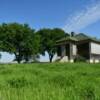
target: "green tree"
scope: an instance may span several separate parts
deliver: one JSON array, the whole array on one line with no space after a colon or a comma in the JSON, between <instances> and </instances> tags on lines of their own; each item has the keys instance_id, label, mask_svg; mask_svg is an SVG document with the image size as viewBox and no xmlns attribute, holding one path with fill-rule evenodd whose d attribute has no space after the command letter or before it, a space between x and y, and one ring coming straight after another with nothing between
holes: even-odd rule
<instances>
[{"instance_id":1,"label":"green tree","mask_svg":"<svg viewBox=\"0 0 100 100\"><path fill-rule=\"evenodd\" d=\"M1 41L0 39L2 45L1 46L2 50L10 53L14 54L15 56L16 61L19 63L24 59L25 61L29 61L29 59L32 55L36 55L38 53L38 49L37 46L38 44L39 46L38 41L35 40L35 34L34 36L35 31L32 29L26 24L12 23L8 23L10 24L2 24L0 28L0 35L1 33L0 37ZM37 42L37 44L35 43Z\"/></svg>"},{"instance_id":2,"label":"green tree","mask_svg":"<svg viewBox=\"0 0 100 100\"><path fill-rule=\"evenodd\" d=\"M52 62L52 60L57 50L56 49L55 45L57 40L65 36L65 33L62 29L56 28L52 29L42 29L37 32L37 34L39 34L41 38L41 49L40 50L41 54L43 54L44 55L46 51L48 53L50 62Z\"/></svg>"},{"instance_id":3,"label":"green tree","mask_svg":"<svg viewBox=\"0 0 100 100\"><path fill-rule=\"evenodd\" d=\"M32 34L29 36L31 36L29 40L24 42L27 44L24 45L23 54L23 60L24 58L27 63L30 59L36 60L37 57L39 57L39 53L40 43L40 36L36 34Z\"/></svg>"}]
</instances>

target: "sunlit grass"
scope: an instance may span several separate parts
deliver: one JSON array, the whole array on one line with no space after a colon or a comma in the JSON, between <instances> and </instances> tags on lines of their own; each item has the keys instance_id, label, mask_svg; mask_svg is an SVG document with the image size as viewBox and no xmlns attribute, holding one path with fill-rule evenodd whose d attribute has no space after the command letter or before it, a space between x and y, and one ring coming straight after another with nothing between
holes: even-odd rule
<instances>
[{"instance_id":1,"label":"sunlit grass","mask_svg":"<svg viewBox=\"0 0 100 100\"><path fill-rule=\"evenodd\" d=\"M0 65L0 100L100 100L100 64L93 64L77 63L73 64L65 63L51 63L53 64L47 63L35 63L33 64L18 64Z\"/></svg>"}]
</instances>

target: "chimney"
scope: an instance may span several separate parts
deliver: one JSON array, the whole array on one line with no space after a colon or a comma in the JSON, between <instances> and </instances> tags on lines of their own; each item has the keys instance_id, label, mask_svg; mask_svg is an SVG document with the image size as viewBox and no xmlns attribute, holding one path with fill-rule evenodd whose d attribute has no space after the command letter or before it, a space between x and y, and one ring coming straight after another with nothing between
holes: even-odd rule
<instances>
[{"instance_id":1,"label":"chimney","mask_svg":"<svg viewBox=\"0 0 100 100\"><path fill-rule=\"evenodd\" d=\"M71 32L71 37L74 37L75 36L75 32Z\"/></svg>"}]
</instances>

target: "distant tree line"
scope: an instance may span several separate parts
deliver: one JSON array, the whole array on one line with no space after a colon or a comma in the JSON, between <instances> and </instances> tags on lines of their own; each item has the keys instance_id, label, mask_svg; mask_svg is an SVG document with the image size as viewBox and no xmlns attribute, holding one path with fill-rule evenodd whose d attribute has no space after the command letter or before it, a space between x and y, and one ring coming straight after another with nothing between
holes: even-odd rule
<instances>
[{"instance_id":1,"label":"distant tree line","mask_svg":"<svg viewBox=\"0 0 100 100\"><path fill-rule=\"evenodd\" d=\"M32 29L28 24L10 23L4 23L0 25L0 50L4 52L9 52L7 53L14 54L15 56L15 60L19 63L21 63L22 60L26 60L24 61L27 62L31 59L34 59L41 54L44 55L45 55L45 51L46 52L48 53L50 62L52 62L52 60L54 56L57 51L55 45L57 40L65 36L66 34L63 30L59 28L49 29L50 28L41 29L37 31L34 30L36 29Z\"/></svg>"}]
</instances>

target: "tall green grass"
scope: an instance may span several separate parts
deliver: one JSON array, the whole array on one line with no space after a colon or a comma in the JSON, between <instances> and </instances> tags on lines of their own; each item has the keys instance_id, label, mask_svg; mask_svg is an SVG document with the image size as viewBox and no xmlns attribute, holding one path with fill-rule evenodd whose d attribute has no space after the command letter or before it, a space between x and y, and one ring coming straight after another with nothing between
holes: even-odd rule
<instances>
[{"instance_id":1,"label":"tall green grass","mask_svg":"<svg viewBox=\"0 0 100 100\"><path fill-rule=\"evenodd\" d=\"M77 63L73 64L65 63L55 63L49 64L51 63L42 63L44 64L39 63L35 64L36 63L32 64L16 64L0 65L0 100L100 100L100 64L93 64Z\"/></svg>"}]
</instances>

